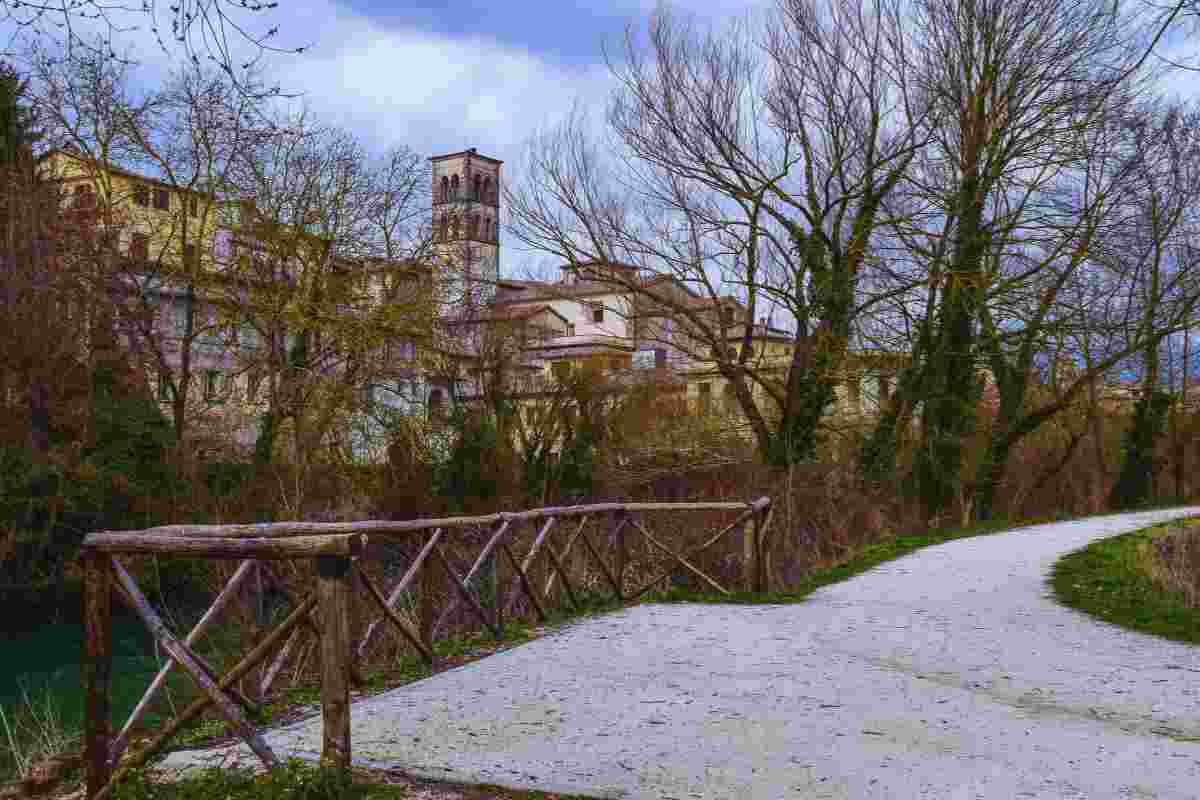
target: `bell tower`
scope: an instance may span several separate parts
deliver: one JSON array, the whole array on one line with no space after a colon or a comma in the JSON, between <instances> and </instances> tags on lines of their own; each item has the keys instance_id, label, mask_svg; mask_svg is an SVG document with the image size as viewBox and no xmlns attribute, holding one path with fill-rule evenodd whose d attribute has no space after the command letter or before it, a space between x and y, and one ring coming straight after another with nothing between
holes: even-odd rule
<instances>
[{"instance_id":1,"label":"bell tower","mask_svg":"<svg viewBox=\"0 0 1200 800\"><path fill-rule=\"evenodd\" d=\"M434 252L447 278L446 302L453 314L467 314L487 304L493 298L498 277L499 223L499 202L502 161L478 154L474 147L464 151L432 157Z\"/></svg>"}]
</instances>

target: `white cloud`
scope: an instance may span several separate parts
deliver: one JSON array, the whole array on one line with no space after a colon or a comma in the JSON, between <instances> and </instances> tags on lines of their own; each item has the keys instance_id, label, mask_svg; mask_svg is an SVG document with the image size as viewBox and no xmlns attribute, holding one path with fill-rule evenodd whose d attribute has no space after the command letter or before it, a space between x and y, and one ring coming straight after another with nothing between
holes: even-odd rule
<instances>
[{"instance_id":1,"label":"white cloud","mask_svg":"<svg viewBox=\"0 0 1200 800\"><path fill-rule=\"evenodd\" d=\"M314 110L349 127L380 146L401 142L424 152L450 151L472 146L503 159L515 156L521 142L538 126L560 115L577 100L601 103L610 84L603 66L574 67L557 64L529 51L480 37L458 38L411 29L387 27L333 4L326 4L317 47L302 55L273 57L274 73L283 87L301 89ZM316 12L320 3L305 10Z\"/></svg>"}]
</instances>

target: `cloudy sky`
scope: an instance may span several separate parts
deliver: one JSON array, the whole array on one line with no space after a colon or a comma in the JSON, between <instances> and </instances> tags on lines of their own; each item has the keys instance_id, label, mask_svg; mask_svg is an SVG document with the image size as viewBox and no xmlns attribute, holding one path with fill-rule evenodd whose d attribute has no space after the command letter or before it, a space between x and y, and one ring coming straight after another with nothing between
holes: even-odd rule
<instances>
[{"instance_id":1,"label":"cloudy sky","mask_svg":"<svg viewBox=\"0 0 1200 800\"><path fill-rule=\"evenodd\" d=\"M309 47L303 55L270 55L267 73L286 90L303 91L308 104L327 121L352 129L374 148L401 143L428 155L476 147L481 153L504 159L515 169L524 140L538 128L553 122L576 101L599 110L612 85L604 61L604 51L618 52L626 25L647 19L657 0L289 0L281 0L277 9L242 19L254 31L279 26L278 45ZM135 75L154 83L168 62L154 44L140 13L116 20L119 24L142 27L119 36L117 47L145 64ZM673 0L671 5L713 22L763 6L770 0ZM1177 75L1170 86L1183 94L1200 95L1200 73ZM158 0L160 29L170 29L166 10L175 0ZM1173 52L1197 49L1194 39ZM235 2L222 0L226 8L236 8Z\"/></svg>"}]
</instances>

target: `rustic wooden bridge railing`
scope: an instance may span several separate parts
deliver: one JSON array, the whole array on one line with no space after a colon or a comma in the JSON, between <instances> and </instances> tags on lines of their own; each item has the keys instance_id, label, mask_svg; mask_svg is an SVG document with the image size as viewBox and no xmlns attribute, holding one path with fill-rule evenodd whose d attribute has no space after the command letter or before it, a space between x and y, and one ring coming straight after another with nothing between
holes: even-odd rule
<instances>
[{"instance_id":1,"label":"rustic wooden bridge railing","mask_svg":"<svg viewBox=\"0 0 1200 800\"><path fill-rule=\"evenodd\" d=\"M125 771L143 764L200 714L213 707L267 767L279 761L246 715L253 704L234 687L258 665L266 666L258 689L264 696L306 630L319 641L323 737L322 762L345 767L351 762L349 685L362 682L356 663L386 622L432 665L434 639L456 610L464 605L493 635L502 636L503 609L523 594L533 614L544 622L556 580L573 606L580 606L580 592L563 561L578 541L617 601L632 602L682 569L718 594L730 591L694 563L694 558L740 528L745 589L767 590L766 538L772 512L769 497L752 502L616 503L537 509L480 516L395 522L311 523L289 522L250 525L166 526L139 531L92 533L83 542L86 710L84 756L88 800L104 800ZM256 569L272 575L267 561L309 559L316 561L315 591L303 598L291 597L292 611L221 677L194 648L198 639ZM243 560L187 637L179 640L158 615L118 556L143 555ZM109 731L113 589L141 618L169 658L116 736ZM143 718L175 664L182 668L200 689L200 695L154 735L147 746L122 761L135 726ZM637 516L650 512L705 512L739 512L736 518L690 548L672 549ZM420 550L386 595L362 568L360 562L381 556L381 545L423 535ZM432 591L422 591L418 627L398 615L397 604L420 578L429 579L431 563L446 575L454 597L438 614ZM636 533L669 564L636 586L627 586L628 533ZM443 550L455 532L486 529L483 547L465 576L460 576ZM352 641L351 606L355 584L361 585L378 613L357 641ZM612 524L607 559L587 527L606 517ZM513 549L514 532L527 523L537 532L522 558ZM513 579L506 594L496 579L496 561L501 554L511 568ZM561 521L574 521L564 546L556 550L550 539ZM530 570L543 551L547 558L545 586L537 586Z\"/></svg>"}]
</instances>

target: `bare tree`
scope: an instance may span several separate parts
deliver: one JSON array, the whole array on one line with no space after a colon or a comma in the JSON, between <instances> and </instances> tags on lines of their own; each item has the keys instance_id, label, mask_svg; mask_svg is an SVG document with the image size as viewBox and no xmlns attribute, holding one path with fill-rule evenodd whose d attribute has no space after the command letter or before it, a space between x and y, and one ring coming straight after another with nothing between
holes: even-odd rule
<instances>
[{"instance_id":1,"label":"bare tree","mask_svg":"<svg viewBox=\"0 0 1200 800\"><path fill-rule=\"evenodd\" d=\"M197 68L206 60L227 76L239 89L257 93L262 89L254 80L245 80L265 52L302 53L308 46L282 47L276 44L278 25L260 29L258 23L273 15L279 4L273 0L175 0L168 4L147 0L136 5L107 0L78 0L74 2L56 2L52 0L0 0L0 16L14 33L13 38L23 37L22 48L31 44L61 48L69 60L80 56L132 62L116 55L122 35L137 31L150 36L163 52L181 51L185 63Z\"/></svg>"},{"instance_id":2,"label":"bare tree","mask_svg":"<svg viewBox=\"0 0 1200 800\"><path fill-rule=\"evenodd\" d=\"M1085 170L1091 141L1085 131L1106 124L1107 113L1135 89L1144 42L1137 19L1060 0L1025 0L1011 4L981 0L922 0L912 9L921 60L914 65L913 80L934 105L937 123L930 143L902 189L907 213L898 218L898 238L915 246L909 255L927 270L926 309L912 371L903 388L911 395L896 402L920 405L921 441L915 455L914 471L927 514L938 515L956 501L970 502L962 474L963 448L975 429L976 407L981 389L979 331L1014 289L1024 289L1050 269L1064 280L1063 261L1056 255L1071 237L1041 244L1049 229L1086 235L1088 226L1045 221L1071 171ZM1101 198L1092 191L1079 210L1091 219ZM1014 258L1026 245L1044 248L1041 258ZM1022 392L1016 388L1010 395L1016 403Z\"/></svg>"},{"instance_id":3,"label":"bare tree","mask_svg":"<svg viewBox=\"0 0 1200 800\"><path fill-rule=\"evenodd\" d=\"M282 424L290 425L293 459L305 465L345 415L369 408L376 389L396 378L395 366L388 357L388 342L411 346L429 339L435 306L428 263L431 231L427 214L429 179L425 162L403 148L374 159L350 133L317 125L303 113L279 125L279 134L253 147L241 157L232 186L253 199L236 226L230 265L225 273L234 294L229 298L243 324L255 330L256 347L243 350L247 369L265 381L265 405L257 451L268 461Z\"/></svg>"},{"instance_id":4,"label":"bare tree","mask_svg":"<svg viewBox=\"0 0 1200 800\"><path fill-rule=\"evenodd\" d=\"M876 265L869 256L884 199L895 190L928 133L928 105L908 85L908 47L900 4L845 0L784 0L766 18L738 21L721 30L703 31L682 17L660 10L649 23L645 44L631 30L622 61L610 66L621 87L610 104L604 136L592 136L582 113L530 143L524 182L508 193L512 232L526 245L564 260L587 279L604 282L637 299L629 314L670 318L675 325L667 345L689 360L713 360L750 426L762 458L784 464L813 457L824 418L843 376L847 349L856 318L878 298L862 296ZM756 326L774 311L794 341L791 358L764 362L755 345Z\"/></svg>"}]
</instances>

